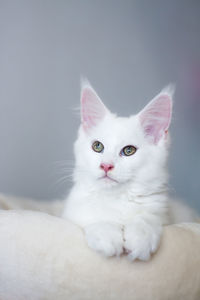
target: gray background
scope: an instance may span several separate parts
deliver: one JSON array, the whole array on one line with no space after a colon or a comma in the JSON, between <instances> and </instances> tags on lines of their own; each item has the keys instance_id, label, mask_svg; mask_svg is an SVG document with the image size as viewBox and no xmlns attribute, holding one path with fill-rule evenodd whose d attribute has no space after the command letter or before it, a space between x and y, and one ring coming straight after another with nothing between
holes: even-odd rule
<instances>
[{"instance_id":1,"label":"gray background","mask_svg":"<svg viewBox=\"0 0 200 300\"><path fill-rule=\"evenodd\" d=\"M72 1L66 0L42 1L0 0L0 169L0 192L43 199L51 199L65 196L70 186L70 181L62 181L64 160L73 160L72 148L79 122L78 116L74 108L79 105L80 74L87 76L103 100L112 111L124 116L137 112L162 88L170 82L175 82L177 86L172 127L172 145L169 165L171 177L170 185L172 193L186 200L200 211L199 186L200 158L199 152L200 144L199 134L200 126L200 1L147 1L120 1L116 0L98 1Z\"/></svg>"}]
</instances>

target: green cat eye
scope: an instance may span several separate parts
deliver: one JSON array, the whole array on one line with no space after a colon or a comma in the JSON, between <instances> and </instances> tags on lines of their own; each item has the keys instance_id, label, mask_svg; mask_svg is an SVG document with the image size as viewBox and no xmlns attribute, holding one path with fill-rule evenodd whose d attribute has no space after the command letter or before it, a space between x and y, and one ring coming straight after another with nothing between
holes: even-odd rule
<instances>
[{"instance_id":1,"label":"green cat eye","mask_svg":"<svg viewBox=\"0 0 200 300\"><path fill-rule=\"evenodd\" d=\"M126 156L130 156L134 154L136 151L137 150L136 147L132 146L133 145L129 145L125 147L121 150L120 155Z\"/></svg>"},{"instance_id":2,"label":"green cat eye","mask_svg":"<svg viewBox=\"0 0 200 300\"><path fill-rule=\"evenodd\" d=\"M95 152L101 153L104 149L104 146L101 142L97 141L95 141L94 143L93 141L92 148Z\"/></svg>"}]
</instances>

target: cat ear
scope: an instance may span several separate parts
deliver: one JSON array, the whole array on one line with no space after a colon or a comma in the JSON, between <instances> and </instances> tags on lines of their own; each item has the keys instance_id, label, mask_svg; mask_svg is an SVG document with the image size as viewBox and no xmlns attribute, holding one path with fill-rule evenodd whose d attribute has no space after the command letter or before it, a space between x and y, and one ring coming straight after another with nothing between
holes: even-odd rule
<instances>
[{"instance_id":1,"label":"cat ear","mask_svg":"<svg viewBox=\"0 0 200 300\"><path fill-rule=\"evenodd\" d=\"M162 136L167 134L168 129L170 125L172 112L172 98L175 90L174 86L170 85L164 89L151 101L149 103L139 114L139 116L140 122L142 126L146 136L156 145Z\"/></svg>"},{"instance_id":2,"label":"cat ear","mask_svg":"<svg viewBox=\"0 0 200 300\"><path fill-rule=\"evenodd\" d=\"M109 111L108 110L103 103L95 91L89 83L89 82L85 80L82 82L81 95L81 119L82 125L85 131L87 131L93 127L95 127L105 116Z\"/></svg>"}]
</instances>

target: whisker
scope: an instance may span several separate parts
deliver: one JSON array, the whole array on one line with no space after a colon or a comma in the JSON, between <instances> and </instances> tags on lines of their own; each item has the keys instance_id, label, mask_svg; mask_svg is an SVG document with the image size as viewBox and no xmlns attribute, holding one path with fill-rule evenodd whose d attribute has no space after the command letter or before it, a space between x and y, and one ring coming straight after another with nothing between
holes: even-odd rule
<instances>
[{"instance_id":1,"label":"whisker","mask_svg":"<svg viewBox=\"0 0 200 300\"><path fill-rule=\"evenodd\" d=\"M66 183L68 181L72 181L73 177L73 174L71 174L63 176L57 180L54 184L54 186L58 186L58 185Z\"/></svg>"}]
</instances>

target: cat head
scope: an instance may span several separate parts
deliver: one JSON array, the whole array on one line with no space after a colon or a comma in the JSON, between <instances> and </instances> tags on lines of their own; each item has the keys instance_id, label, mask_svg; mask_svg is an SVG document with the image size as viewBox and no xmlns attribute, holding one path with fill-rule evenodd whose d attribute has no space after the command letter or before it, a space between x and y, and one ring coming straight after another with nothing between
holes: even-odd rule
<instances>
[{"instance_id":1,"label":"cat head","mask_svg":"<svg viewBox=\"0 0 200 300\"><path fill-rule=\"evenodd\" d=\"M148 189L150 184L165 177L165 166L167 155L168 133L172 112L172 89L168 88L163 90L141 110L138 114L127 117L119 117L109 111L109 110L103 103L95 91L88 82L84 82L81 91L81 123L78 138L75 144L75 153L76 161L75 174L74 178L83 182L90 182L94 187L105 188L112 188L129 183L136 186L140 183Z\"/></svg>"}]
</instances>

